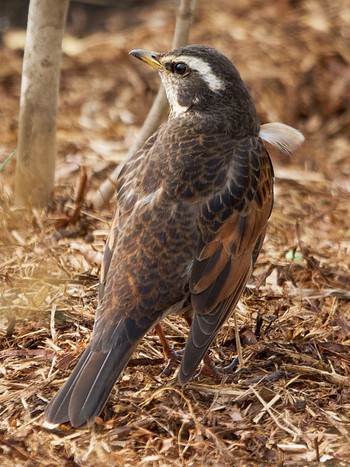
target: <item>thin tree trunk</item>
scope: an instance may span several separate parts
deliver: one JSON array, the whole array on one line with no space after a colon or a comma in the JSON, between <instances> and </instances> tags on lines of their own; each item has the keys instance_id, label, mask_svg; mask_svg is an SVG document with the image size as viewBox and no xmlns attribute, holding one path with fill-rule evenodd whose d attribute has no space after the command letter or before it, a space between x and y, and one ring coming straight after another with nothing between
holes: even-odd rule
<instances>
[{"instance_id":1,"label":"thin tree trunk","mask_svg":"<svg viewBox=\"0 0 350 467\"><path fill-rule=\"evenodd\" d=\"M54 183L54 179L56 148L56 121L60 70L61 46L69 0L30 0L21 89L18 147L15 187L15 196L16 204L21 205L33 204L41 207L51 200Z\"/></svg>"}]
</instances>

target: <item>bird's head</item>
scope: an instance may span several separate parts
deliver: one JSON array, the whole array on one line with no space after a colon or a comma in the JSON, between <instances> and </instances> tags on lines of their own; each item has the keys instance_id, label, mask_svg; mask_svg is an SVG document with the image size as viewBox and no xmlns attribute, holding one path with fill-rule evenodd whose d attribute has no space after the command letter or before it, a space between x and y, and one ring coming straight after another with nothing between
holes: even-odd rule
<instances>
[{"instance_id":1,"label":"bird's head","mask_svg":"<svg viewBox=\"0 0 350 467\"><path fill-rule=\"evenodd\" d=\"M190 111L203 112L214 114L224 111L227 117L235 120L240 119L244 116L245 121L248 114L251 118L249 124L255 126L257 121L255 109L247 89L234 65L227 57L215 49L200 45L191 45L165 53L159 53L140 50L134 50L129 53L156 69L159 73L166 91L171 110L171 115L176 117Z\"/></svg>"}]
</instances>

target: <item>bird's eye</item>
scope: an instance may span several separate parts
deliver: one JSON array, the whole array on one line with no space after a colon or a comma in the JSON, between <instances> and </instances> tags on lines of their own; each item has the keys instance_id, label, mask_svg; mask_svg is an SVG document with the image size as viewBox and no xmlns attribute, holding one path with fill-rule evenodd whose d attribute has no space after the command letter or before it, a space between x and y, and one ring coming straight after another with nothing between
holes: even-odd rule
<instances>
[{"instance_id":1,"label":"bird's eye","mask_svg":"<svg viewBox=\"0 0 350 467\"><path fill-rule=\"evenodd\" d=\"M175 63L173 67L173 70L175 74L181 75L185 74L188 70L188 66L185 63L181 62L177 62L179 63Z\"/></svg>"}]
</instances>

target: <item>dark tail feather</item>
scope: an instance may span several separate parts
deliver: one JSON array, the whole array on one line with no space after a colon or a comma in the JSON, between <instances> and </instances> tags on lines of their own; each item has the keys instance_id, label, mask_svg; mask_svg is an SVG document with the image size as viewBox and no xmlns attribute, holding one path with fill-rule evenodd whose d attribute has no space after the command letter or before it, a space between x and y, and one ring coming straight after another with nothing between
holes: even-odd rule
<instances>
[{"instance_id":1,"label":"dark tail feather","mask_svg":"<svg viewBox=\"0 0 350 467\"><path fill-rule=\"evenodd\" d=\"M77 381L91 355L91 351L88 345L83 353L80 358L77 364L69 378L46 408L46 418L48 422L60 424L69 421L68 409L71 396L72 392L74 389Z\"/></svg>"},{"instance_id":2,"label":"dark tail feather","mask_svg":"<svg viewBox=\"0 0 350 467\"><path fill-rule=\"evenodd\" d=\"M119 349L113 349L107 353L97 352L92 352L89 361L84 370L79 378L71 395L68 412L70 421L72 426L76 427L80 426L89 420L91 420L101 412L116 381L119 377L130 358L135 347L127 347L129 348Z\"/></svg>"},{"instance_id":3,"label":"dark tail feather","mask_svg":"<svg viewBox=\"0 0 350 467\"><path fill-rule=\"evenodd\" d=\"M69 421L74 427L78 427L91 420L101 412L113 387L129 360L136 346L147 330L139 330L139 335L137 341L131 341L126 334L124 326L121 328L121 334L117 340L118 345L106 352L93 350L90 343L86 348L73 372L67 381L47 407L46 412L47 421L51 423L61 423Z\"/></svg>"}]
</instances>

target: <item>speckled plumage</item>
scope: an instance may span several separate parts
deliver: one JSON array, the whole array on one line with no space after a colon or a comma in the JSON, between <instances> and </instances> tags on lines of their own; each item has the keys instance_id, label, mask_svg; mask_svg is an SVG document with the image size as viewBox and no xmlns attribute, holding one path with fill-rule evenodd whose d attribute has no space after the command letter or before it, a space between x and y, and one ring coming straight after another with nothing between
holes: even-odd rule
<instances>
[{"instance_id":1,"label":"speckled plumage","mask_svg":"<svg viewBox=\"0 0 350 467\"><path fill-rule=\"evenodd\" d=\"M135 55L159 70L173 108L167 121L123 168L117 186L117 207L105 252L100 282L99 301L92 338L71 376L50 404L46 413L49 422L58 423L69 421L77 427L100 413L112 388L143 336L167 314L181 311L185 302L191 301L193 320L179 372L179 380L182 385L191 378L220 327L234 308L241 295L261 248L273 202L273 171L268 154L259 135L259 123L249 94L237 71L228 59L215 50L201 46L191 46L164 54L143 55L140 50ZM192 63L205 63L202 68L213 75L204 80L200 70L187 68L188 73L178 76L173 69L174 63L186 63L186 57L197 57ZM224 89L214 84L224 82Z\"/></svg>"}]
</instances>

